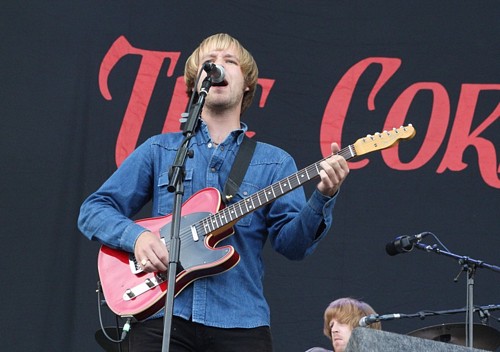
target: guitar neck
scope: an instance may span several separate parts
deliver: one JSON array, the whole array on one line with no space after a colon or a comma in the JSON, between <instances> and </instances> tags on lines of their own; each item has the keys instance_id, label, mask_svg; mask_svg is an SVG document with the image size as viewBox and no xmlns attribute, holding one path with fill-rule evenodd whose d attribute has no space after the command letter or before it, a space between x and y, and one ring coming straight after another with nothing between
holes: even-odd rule
<instances>
[{"instance_id":1,"label":"guitar neck","mask_svg":"<svg viewBox=\"0 0 500 352\"><path fill-rule=\"evenodd\" d=\"M269 186L242 200L237 202L202 220L196 226L197 231L206 235L235 222L240 218L273 201L279 197L301 186L305 183L319 176L321 169L320 163L330 157L331 155ZM398 144L400 140L408 140L414 138L416 131L410 123L409 125L378 133L361 138L354 143L340 150L337 154L348 160L367 153L388 148Z\"/></svg>"},{"instance_id":2,"label":"guitar neck","mask_svg":"<svg viewBox=\"0 0 500 352\"><path fill-rule=\"evenodd\" d=\"M320 163L330 157L330 156L321 160L253 194L246 198L228 206L215 214L209 216L201 221L198 227L198 231L202 230L203 234L208 234L231 223L235 222L244 216L267 204L272 202L283 195L301 186L307 182L318 177L321 170ZM347 160L354 158L357 155L352 144L338 151L338 155L342 156Z\"/></svg>"}]
</instances>

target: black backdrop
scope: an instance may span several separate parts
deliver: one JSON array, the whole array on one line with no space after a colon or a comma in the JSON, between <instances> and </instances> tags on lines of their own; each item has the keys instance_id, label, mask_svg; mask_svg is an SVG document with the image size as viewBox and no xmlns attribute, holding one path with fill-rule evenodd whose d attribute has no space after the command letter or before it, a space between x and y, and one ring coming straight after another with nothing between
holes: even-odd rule
<instances>
[{"instance_id":1,"label":"black backdrop","mask_svg":"<svg viewBox=\"0 0 500 352\"><path fill-rule=\"evenodd\" d=\"M365 299L381 313L413 313L423 310L446 310L466 307L466 275L454 280L462 268L454 259L420 251L389 258L384 244L398 235L432 231L452 252L499 265L499 131L499 2L420 1L414 4L399 1L367 2L345 1L212 2L118 1L7 1L2 4L0 27L2 54L0 58L1 106L0 150L3 169L0 177L2 231L0 348L9 351L99 351L93 335L99 328L95 290L97 281L96 256L99 245L86 240L75 227L80 203L117 167L115 149L136 144L131 132L138 132L137 143L176 124L177 115L169 115L169 108L178 106L184 100L173 93L187 56L202 38L219 31L235 35L256 56L262 78L274 83L261 107L257 104L264 91L258 91L255 104L244 117L258 140L270 142L289 150L301 168L320 159L326 142L336 137L345 146L366 134L412 122L418 136L387 153L373 153L356 161L370 160L364 167L355 163L339 197L332 231L312 257L293 263L266 249L266 293L272 308L272 324L276 351L302 351L314 345L330 346L322 332L322 311L331 300L345 295ZM127 52L105 71L103 60L120 37L141 53L179 53L176 66L167 58L161 65L152 90L141 116L141 104L130 103L142 89L133 88L144 56ZM475 276L474 303L480 305L500 304L499 273L479 268ZM384 323L385 330L402 333L448 321L465 322L463 313L447 317L396 320ZM372 89L383 72L384 62L400 63L376 93ZM125 142L118 139L126 115L136 122L144 117L143 125L124 132ZM113 315L104 310L106 325L114 323ZM498 329L497 312L492 311L491 325ZM363 61L379 61L360 70ZM106 98L103 88L108 88L111 97ZM146 79L153 70L146 66ZM105 81L98 74L110 73Z\"/></svg>"}]
</instances>

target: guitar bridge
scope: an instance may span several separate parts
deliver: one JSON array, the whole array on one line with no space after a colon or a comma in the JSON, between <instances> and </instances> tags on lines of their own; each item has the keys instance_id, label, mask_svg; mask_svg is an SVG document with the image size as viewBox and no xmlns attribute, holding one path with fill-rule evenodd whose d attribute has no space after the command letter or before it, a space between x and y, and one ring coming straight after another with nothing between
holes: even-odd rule
<instances>
[{"instance_id":1,"label":"guitar bridge","mask_svg":"<svg viewBox=\"0 0 500 352\"><path fill-rule=\"evenodd\" d=\"M166 274L161 273L156 273L153 277L147 278L143 282L136 286L126 290L122 297L124 301L129 301L140 295L145 293L155 288L167 280Z\"/></svg>"}]
</instances>

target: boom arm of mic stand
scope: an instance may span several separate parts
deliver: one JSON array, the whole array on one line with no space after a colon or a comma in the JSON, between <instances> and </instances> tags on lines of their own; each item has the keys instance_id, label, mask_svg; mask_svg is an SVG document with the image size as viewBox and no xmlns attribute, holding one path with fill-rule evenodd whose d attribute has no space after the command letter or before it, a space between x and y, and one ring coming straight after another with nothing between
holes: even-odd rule
<instances>
[{"instance_id":1,"label":"boom arm of mic stand","mask_svg":"<svg viewBox=\"0 0 500 352\"><path fill-rule=\"evenodd\" d=\"M437 245L429 245L421 243L415 243L414 246L416 248L428 252L432 252L450 257L456 259L460 265L472 265L479 268L486 268L496 272L500 273L500 267L486 263L483 261L473 259L466 256L462 256L446 251L440 249L435 246Z\"/></svg>"},{"instance_id":2,"label":"boom arm of mic stand","mask_svg":"<svg viewBox=\"0 0 500 352\"><path fill-rule=\"evenodd\" d=\"M449 315L468 312L466 308L455 309L438 311L420 311L416 313L406 314L401 314L401 318L419 318L423 320L428 316L445 315ZM500 305L489 305L485 306L473 307L474 312L479 311L489 311L500 310Z\"/></svg>"}]
</instances>

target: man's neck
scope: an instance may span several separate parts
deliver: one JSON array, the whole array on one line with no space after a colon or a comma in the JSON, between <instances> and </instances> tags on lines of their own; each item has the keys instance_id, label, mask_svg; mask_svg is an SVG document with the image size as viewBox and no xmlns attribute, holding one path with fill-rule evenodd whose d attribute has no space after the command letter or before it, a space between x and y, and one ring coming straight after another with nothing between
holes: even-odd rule
<instances>
[{"instance_id":1,"label":"man's neck","mask_svg":"<svg viewBox=\"0 0 500 352\"><path fill-rule=\"evenodd\" d=\"M240 128L240 119L239 112L231 112L227 111L221 114L219 113L215 114L210 111L203 111L202 116L204 121L207 125L212 141L218 144L224 141L231 132Z\"/></svg>"}]
</instances>

